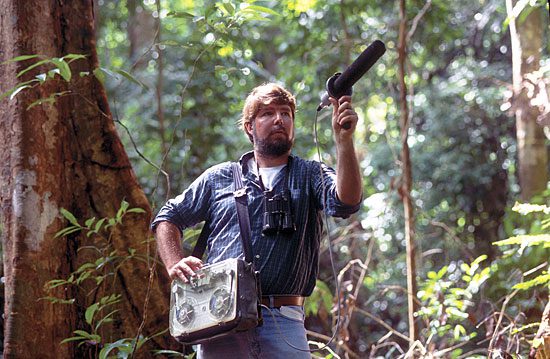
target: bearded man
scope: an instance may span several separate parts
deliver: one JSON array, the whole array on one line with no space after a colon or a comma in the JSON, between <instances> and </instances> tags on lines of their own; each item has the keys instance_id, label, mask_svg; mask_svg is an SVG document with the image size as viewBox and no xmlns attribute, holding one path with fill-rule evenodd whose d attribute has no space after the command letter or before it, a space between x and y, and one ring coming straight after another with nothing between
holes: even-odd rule
<instances>
[{"instance_id":1,"label":"bearded man","mask_svg":"<svg viewBox=\"0 0 550 359\"><path fill-rule=\"evenodd\" d=\"M304 322L304 300L314 289L318 272L319 249L323 223L322 211L332 216L345 218L358 211L362 197L362 183L353 141L353 136L358 118L351 104L351 97L344 96L337 100L332 98L332 125L337 157L336 171L322 163L303 159L291 153L295 138L294 126L296 103L294 96L278 84L269 83L254 88L245 101L240 122L243 130L253 144L253 151L243 154L239 161L240 174L247 194L254 267L259 271L260 278L263 325L246 331L234 333L206 341L197 346L198 358L310 358ZM168 201L160 210L152 224L158 244L159 253L170 277L186 282L204 265L200 258L185 256L181 244L182 231L203 221L207 235L207 255L205 264L213 264L229 258L243 258L243 249L233 193L233 175L231 163L227 162L209 168L180 195ZM272 222L267 203L280 199L285 220Z\"/></svg>"}]
</instances>

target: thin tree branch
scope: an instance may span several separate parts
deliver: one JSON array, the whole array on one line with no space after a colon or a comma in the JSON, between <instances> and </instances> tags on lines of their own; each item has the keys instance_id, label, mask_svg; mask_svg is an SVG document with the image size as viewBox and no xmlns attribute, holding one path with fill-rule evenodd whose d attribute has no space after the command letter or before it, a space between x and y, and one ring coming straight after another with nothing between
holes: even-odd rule
<instances>
[{"instance_id":1,"label":"thin tree branch","mask_svg":"<svg viewBox=\"0 0 550 359\"><path fill-rule=\"evenodd\" d=\"M432 0L427 0L420 12L416 15L412 22L411 28L407 34L407 42L409 42L417 28L418 24L427 11L431 5Z\"/></svg>"}]
</instances>

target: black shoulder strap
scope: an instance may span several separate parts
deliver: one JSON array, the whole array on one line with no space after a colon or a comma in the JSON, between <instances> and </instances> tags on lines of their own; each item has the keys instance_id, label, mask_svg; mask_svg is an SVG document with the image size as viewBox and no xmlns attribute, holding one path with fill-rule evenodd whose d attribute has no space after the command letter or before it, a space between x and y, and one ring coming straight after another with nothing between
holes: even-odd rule
<instances>
[{"instance_id":1,"label":"black shoulder strap","mask_svg":"<svg viewBox=\"0 0 550 359\"><path fill-rule=\"evenodd\" d=\"M245 260L248 264L252 262L251 230L248 212L248 201L246 193L246 189L242 181L240 170L238 163L231 162L233 178L234 190L234 197L236 202L237 212L244 254L245 254ZM192 256L201 259L206 249L208 236L209 234L207 229L203 227L192 253Z\"/></svg>"},{"instance_id":2,"label":"black shoulder strap","mask_svg":"<svg viewBox=\"0 0 550 359\"><path fill-rule=\"evenodd\" d=\"M244 254L246 263L251 263L253 259L251 240L251 229L248 208L248 200L246 191L247 189L242 182L241 173L238 163L232 162L233 177L234 183L234 197L236 202L237 212Z\"/></svg>"},{"instance_id":3,"label":"black shoulder strap","mask_svg":"<svg viewBox=\"0 0 550 359\"><path fill-rule=\"evenodd\" d=\"M202 229L198 239L191 255L196 258L201 259L206 249L208 236L209 235L209 231L205 228L206 224L204 225Z\"/></svg>"}]
</instances>

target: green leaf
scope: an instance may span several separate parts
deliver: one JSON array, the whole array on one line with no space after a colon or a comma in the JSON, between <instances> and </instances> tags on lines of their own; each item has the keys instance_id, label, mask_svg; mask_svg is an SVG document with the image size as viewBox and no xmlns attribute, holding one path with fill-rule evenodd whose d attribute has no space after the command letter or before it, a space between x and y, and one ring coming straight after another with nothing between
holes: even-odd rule
<instances>
[{"instance_id":1,"label":"green leaf","mask_svg":"<svg viewBox=\"0 0 550 359\"><path fill-rule=\"evenodd\" d=\"M454 327L454 338L455 340L459 340L461 335L466 335L466 331L465 329L462 325L458 324Z\"/></svg>"},{"instance_id":2,"label":"green leaf","mask_svg":"<svg viewBox=\"0 0 550 359\"><path fill-rule=\"evenodd\" d=\"M71 71L69 66L63 59L59 58L53 58L52 57L51 62L55 64L59 70L60 75L61 75L66 82L70 82L72 76Z\"/></svg>"},{"instance_id":3,"label":"green leaf","mask_svg":"<svg viewBox=\"0 0 550 359\"><path fill-rule=\"evenodd\" d=\"M62 285L68 284L68 282L66 280L62 279L53 279L55 280L48 281L45 286L47 290L48 289L52 289Z\"/></svg>"},{"instance_id":4,"label":"green leaf","mask_svg":"<svg viewBox=\"0 0 550 359\"><path fill-rule=\"evenodd\" d=\"M43 297L39 299L42 300L46 300L52 302L50 303L59 304L75 304L73 303L77 300L75 299L66 299L48 296L49 297Z\"/></svg>"},{"instance_id":5,"label":"green leaf","mask_svg":"<svg viewBox=\"0 0 550 359\"><path fill-rule=\"evenodd\" d=\"M15 95L23 89L31 86L28 86L30 83L39 81L38 79L34 79L32 80L23 82L18 84L14 87L8 90L0 95L0 100L5 97L10 96L10 100L12 100ZM16 92L15 94L13 93Z\"/></svg>"},{"instance_id":6,"label":"green leaf","mask_svg":"<svg viewBox=\"0 0 550 359\"><path fill-rule=\"evenodd\" d=\"M76 341L81 340L79 341L86 340L86 338L81 336L76 336L78 337L73 337L67 338L61 341L60 344L64 344L72 341Z\"/></svg>"},{"instance_id":7,"label":"green leaf","mask_svg":"<svg viewBox=\"0 0 550 359\"><path fill-rule=\"evenodd\" d=\"M23 70L16 75L16 77L20 77L24 74L33 69L44 64L52 62L48 59L44 59L33 64Z\"/></svg>"},{"instance_id":8,"label":"green leaf","mask_svg":"<svg viewBox=\"0 0 550 359\"><path fill-rule=\"evenodd\" d=\"M47 75L48 77L53 79L54 77L55 79L55 75L60 75L60 70L59 68L55 68L53 69L49 71L48 71Z\"/></svg>"},{"instance_id":9,"label":"green leaf","mask_svg":"<svg viewBox=\"0 0 550 359\"><path fill-rule=\"evenodd\" d=\"M105 70L102 68L97 68L93 70L94 77L95 76L103 85L105 81Z\"/></svg>"},{"instance_id":10,"label":"green leaf","mask_svg":"<svg viewBox=\"0 0 550 359\"><path fill-rule=\"evenodd\" d=\"M55 238L63 237L68 235L69 234L80 231L82 228L79 226L70 226L59 231L55 234Z\"/></svg>"},{"instance_id":11,"label":"green leaf","mask_svg":"<svg viewBox=\"0 0 550 359\"><path fill-rule=\"evenodd\" d=\"M11 94L10 96L10 100L14 100L12 99L20 92L24 89L27 88L32 87L28 85L24 85L24 86L17 87Z\"/></svg>"},{"instance_id":12,"label":"green leaf","mask_svg":"<svg viewBox=\"0 0 550 359\"><path fill-rule=\"evenodd\" d=\"M534 330L536 331L540 324L540 322L535 322L537 323L531 323L512 330L511 333L513 335L524 331L528 329L535 328Z\"/></svg>"},{"instance_id":13,"label":"green leaf","mask_svg":"<svg viewBox=\"0 0 550 359\"><path fill-rule=\"evenodd\" d=\"M96 334L91 334L85 331L81 330L76 330L72 332L78 336L67 338L60 342L60 344L62 344L73 341L91 341L97 343L101 342L101 336L100 336Z\"/></svg>"},{"instance_id":14,"label":"green leaf","mask_svg":"<svg viewBox=\"0 0 550 359\"><path fill-rule=\"evenodd\" d=\"M192 19L196 16L192 14L187 12L172 11L167 13L167 16L171 17L180 18L185 18Z\"/></svg>"},{"instance_id":15,"label":"green leaf","mask_svg":"<svg viewBox=\"0 0 550 359\"><path fill-rule=\"evenodd\" d=\"M35 54L33 55L23 55L15 57L6 61L2 62L2 64L5 64L13 62L17 62L26 60L39 57L40 56Z\"/></svg>"},{"instance_id":16,"label":"green leaf","mask_svg":"<svg viewBox=\"0 0 550 359\"><path fill-rule=\"evenodd\" d=\"M43 98L35 101L30 104L26 109L27 110L39 105L48 104L52 105L57 101L55 100L57 99L49 97L51 98Z\"/></svg>"},{"instance_id":17,"label":"green leaf","mask_svg":"<svg viewBox=\"0 0 550 359\"><path fill-rule=\"evenodd\" d=\"M99 303L94 303L87 308L85 312L85 319L87 323L91 325L93 320L93 318L99 307Z\"/></svg>"},{"instance_id":18,"label":"green leaf","mask_svg":"<svg viewBox=\"0 0 550 359\"><path fill-rule=\"evenodd\" d=\"M123 200L122 200L120 208L121 211L124 212L129 208L129 203L127 201Z\"/></svg>"},{"instance_id":19,"label":"green leaf","mask_svg":"<svg viewBox=\"0 0 550 359\"><path fill-rule=\"evenodd\" d=\"M146 211L144 209L140 208L132 208L126 211L129 213L146 213Z\"/></svg>"},{"instance_id":20,"label":"green leaf","mask_svg":"<svg viewBox=\"0 0 550 359\"><path fill-rule=\"evenodd\" d=\"M541 243L550 242L550 234L542 234L538 235L523 235L511 237L507 239L499 241L493 242L493 244L498 246L511 245L520 245L523 247L528 247L541 244Z\"/></svg>"},{"instance_id":21,"label":"green leaf","mask_svg":"<svg viewBox=\"0 0 550 359\"><path fill-rule=\"evenodd\" d=\"M53 104L57 101L57 97L60 97L68 93L70 93L70 91L61 91L63 92L55 93L51 94L48 98L42 98L35 101L30 104L27 108L27 110L35 106L45 104Z\"/></svg>"},{"instance_id":22,"label":"green leaf","mask_svg":"<svg viewBox=\"0 0 550 359\"><path fill-rule=\"evenodd\" d=\"M81 283L92 275L93 274L89 271L88 271L81 273L77 278L76 283L77 285L81 284Z\"/></svg>"},{"instance_id":23,"label":"green leaf","mask_svg":"<svg viewBox=\"0 0 550 359\"><path fill-rule=\"evenodd\" d=\"M69 54L64 56L60 59L64 60L68 59L70 60L69 63L76 60L80 59L84 59L88 56L87 55L79 54Z\"/></svg>"},{"instance_id":24,"label":"green leaf","mask_svg":"<svg viewBox=\"0 0 550 359\"><path fill-rule=\"evenodd\" d=\"M134 83L139 85L140 86L144 89L147 90L149 89L148 86L147 86L132 75L124 70L120 69L115 69L114 72L119 74L123 76L125 78Z\"/></svg>"},{"instance_id":25,"label":"green leaf","mask_svg":"<svg viewBox=\"0 0 550 359\"><path fill-rule=\"evenodd\" d=\"M67 210L63 208L61 208L60 211L63 216L72 224L76 226L80 227L80 226L76 218L72 213Z\"/></svg>"},{"instance_id":26,"label":"green leaf","mask_svg":"<svg viewBox=\"0 0 550 359\"><path fill-rule=\"evenodd\" d=\"M515 289L524 290L528 290L534 287L546 285L550 283L550 273L545 273L547 274L540 275L533 279L525 282L519 283L513 286L512 288Z\"/></svg>"},{"instance_id":27,"label":"green leaf","mask_svg":"<svg viewBox=\"0 0 550 359\"><path fill-rule=\"evenodd\" d=\"M107 228L113 226L117 223L116 219L114 218L109 218L108 220L108 224L104 227Z\"/></svg>"},{"instance_id":28,"label":"green leaf","mask_svg":"<svg viewBox=\"0 0 550 359\"><path fill-rule=\"evenodd\" d=\"M128 338L124 338L112 343L106 344L99 354L99 359L107 359L110 352L115 349L118 349L119 351L117 358L126 358L129 356L124 354L130 352L127 350L133 350L133 341Z\"/></svg>"},{"instance_id":29,"label":"green leaf","mask_svg":"<svg viewBox=\"0 0 550 359\"><path fill-rule=\"evenodd\" d=\"M95 225L94 232L97 233L101 228L101 227L105 221L106 219L107 218L103 218L99 220L98 219L98 223L97 221Z\"/></svg>"},{"instance_id":30,"label":"green leaf","mask_svg":"<svg viewBox=\"0 0 550 359\"><path fill-rule=\"evenodd\" d=\"M94 217L90 218L85 221L85 226L87 227L91 227L91 226L94 222L96 218Z\"/></svg>"},{"instance_id":31,"label":"green leaf","mask_svg":"<svg viewBox=\"0 0 550 359\"><path fill-rule=\"evenodd\" d=\"M118 310L117 308L117 310L113 310L113 311L109 313L99 320L95 327L96 332L103 324L108 323L113 321L115 320L110 317L113 315L120 310Z\"/></svg>"},{"instance_id":32,"label":"green leaf","mask_svg":"<svg viewBox=\"0 0 550 359\"><path fill-rule=\"evenodd\" d=\"M88 337L88 338L92 336L93 334L86 332L88 331L80 330L76 330L74 331L73 332L73 333L84 337Z\"/></svg>"},{"instance_id":33,"label":"green leaf","mask_svg":"<svg viewBox=\"0 0 550 359\"><path fill-rule=\"evenodd\" d=\"M90 262L86 263L85 263L78 268L76 272L79 273L83 272L88 269L95 268L95 264L93 263L88 263Z\"/></svg>"},{"instance_id":34,"label":"green leaf","mask_svg":"<svg viewBox=\"0 0 550 359\"><path fill-rule=\"evenodd\" d=\"M251 10L255 12L268 14L270 15L279 16L281 15L277 12L269 8L261 6L255 5L250 5L243 9L244 10Z\"/></svg>"},{"instance_id":35,"label":"green leaf","mask_svg":"<svg viewBox=\"0 0 550 359\"><path fill-rule=\"evenodd\" d=\"M532 213L542 212L548 214L550 213L550 207L549 207L545 205L541 205L526 203L520 203L516 202L512 209L514 211L519 213L523 215L526 215Z\"/></svg>"}]
</instances>

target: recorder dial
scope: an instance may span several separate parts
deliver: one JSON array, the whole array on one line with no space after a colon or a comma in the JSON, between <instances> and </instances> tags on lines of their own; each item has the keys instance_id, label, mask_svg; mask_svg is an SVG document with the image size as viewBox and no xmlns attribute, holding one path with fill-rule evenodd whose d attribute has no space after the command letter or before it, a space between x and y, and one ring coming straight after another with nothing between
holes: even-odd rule
<instances>
[{"instance_id":1,"label":"recorder dial","mask_svg":"<svg viewBox=\"0 0 550 359\"><path fill-rule=\"evenodd\" d=\"M188 302L184 302L177 308L176 309L176 318L179 323L183 326L185 327L191 324L195 318L195 314L193 306Z\"/></svg>"},{"instance_id":2,"label":"recorder dial","mask_svg":"<svg viewBox=\"0 0 550 359\"><path fill-rule=\"evenodd\" d=\"M231 308L230 302L231 300L231 295L225 286L216 289L212 295L210 299L209 309L212 316L218 319L223 319L228 313Z\"/></svg>"}]
</instances>

